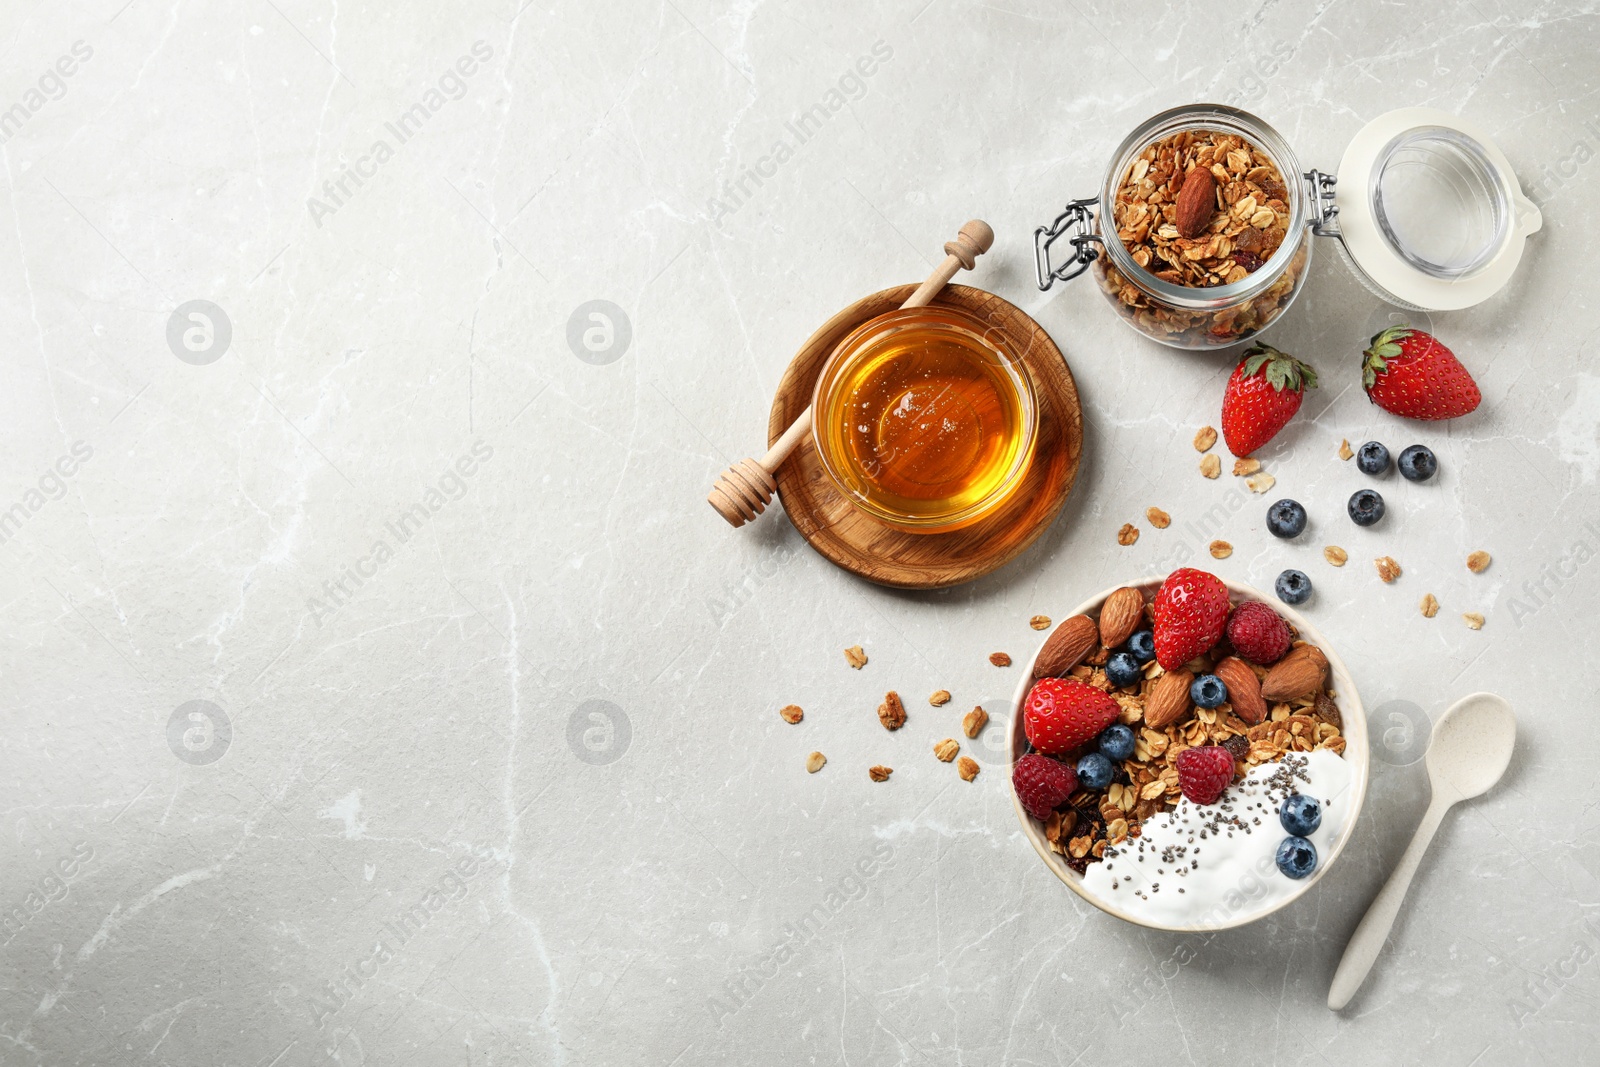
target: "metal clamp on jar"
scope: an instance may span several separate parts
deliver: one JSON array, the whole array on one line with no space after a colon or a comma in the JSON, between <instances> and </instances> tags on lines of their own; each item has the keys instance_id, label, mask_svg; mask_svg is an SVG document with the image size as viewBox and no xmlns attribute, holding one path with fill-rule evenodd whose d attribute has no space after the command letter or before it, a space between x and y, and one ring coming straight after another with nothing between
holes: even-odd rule
<instances>
[{"instance_id":1,"label":"metal clamp on jar","mask_svg":"<svg viewBox=\"0 0 1600 1067\"><path fill-rule=\"evenodd\" d=\"M1336 238L1353 273L1377 296L1401 307L1434 311L1462 309L1481 302L1502 288L1520 261L1526 236L1540 229L1541 214L1523 193L1507 160L1475 122L1436 109L1412 108L1389 112L1368 123L1349 144L1336 174L1301 170L1293 151L1271 126L1248 112L1220 105L1189 105L1157 114L1128 135L1113 156L1098 197L1073 200L1051 224L1035 230L1036 270L1041 291L1090 270L1113 308L1140 333L1175 348L1204 349L1234 345L1258 332L1285 312L1305 281L1313 247L1306 234ZM1178 218L1182 187L1199 166L1210 172L1206 190L1215 198L1209 218Z\"/></svg>"}]
</instances>

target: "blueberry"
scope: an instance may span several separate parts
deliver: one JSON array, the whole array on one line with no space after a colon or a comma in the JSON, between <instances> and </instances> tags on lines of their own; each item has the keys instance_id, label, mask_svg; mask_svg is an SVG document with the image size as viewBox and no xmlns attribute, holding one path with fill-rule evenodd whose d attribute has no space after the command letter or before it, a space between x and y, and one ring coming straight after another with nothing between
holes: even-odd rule
<instances>
[{"instance_id":1,"label":"blueberry","mask_svg":"<svg viewBox=\"0 0 1600 1067\"><path fill-rule=\"evenodd\" d=\"M1372 526L1382 519L1385 512L1385 506L1382 496L1376 491L1369 489L1361 489L1351 496L1348 503L1348 513L1353 522L1361 526Z\"/></svg>"},{"instance_id":2,"label":"blueberry","mask_svg":"<svg viewBox=\"0 0 1600 1067\"><path fill-rule=\"evenodd\" d=\"M1214 708L1228 699L1228 693L1225 684L1215 674L1202 674L1193 681L1190 688L1190 697L1194 704L1202 708Z\"/></svg>"},{"instance_id":3,"label":"blueberry","mask_svg":"<svg viewBox=\"0 0 1600 1067\"><path fill-rule=\"evenodd\" d=\"M1404 449L1399 456L1398 465L1401 474L1407 479L1414 482L1428 481L1437 472L1438 464L1435 454L1424 445L1412 445Z\"/></svg>"},{"instance_id":4,"label":"blueberry","mask_svg":"<svg viewBox=\"0 0 1600 1067\"><path fill-rule=\"evenodd\" d=\"M1356 459L1358 468L1368 475L1381 475L1389 469L1391 459L1389 451L1384 445L1376 441L1368 441L1358 448Z\"/></svg>"},{"instance_id":5,"label":"blueberry","mask_svg":"<svg viewBox=\"0 0 1600 1067\"><path fill-rule=\"evenodd\" d=\"M1130 686L1138 683L1141 678L1140 661L1131 651L1117 651L1110 656L1105 666L1106 675L1113 685L1120 687Z\"/></svg>"},{"instance_id":6,"label":"blueberry","mask_svg":"<svg viewBox=\"0 0 1600 1067\"><path fill-rule=\"evenodd\" d=\"M1108 757L1098 752L1082 756L1076 764L1076 773L1080 788L1092 790L1102 790L1110 784L1115 773L1115 768Z\"/></svg>"},{"instance_id":7,"label":"blueberry","mask_svg":"<svg viewBox=\"0 0 1600 1067\"><path fill-rule=\"evenodd\" d=\"M1127 642L1126 647L1138 660L1141 664L1149 662L1155 655L1153 631L1149 630L1142 630L1133 634Z\"/></svg>"},{"instance_id":8,"label":"blueberry","mask_svg":"<svg viewBox=\"0 0 1600 1067\"><path fill-rule=\"evenodd\" d=\"M1280 821L1286 832L1299 837L1308 837L1320 827L1322 815L1320 802L1312 797L1302 794L1292 794L1284 799L1280 807Z\"/></svg>"},{"instance_id":9,"label":"blueberry","mask_svg":"<svg viewBox=\"0 0 1600 1067\"><path fill-rule=\"evenodd\" d=\"M1120 762L1131 758L1134 753L1135 737L1131 727L1118 723L1109 726L1099 735L1098 746L1101 753L1110 760Z\"/></svg>"},{"instance_id":10,"label":"blueberry","mask_svg":"<svg viewBox=\"0 0 1600 1067\"><path fill-rule=\"evenodd\" d=\"M1313 586L1310 579L1304 572L1289 568L1279 575L1275 584L1275 590L1280 600L1287 604L1296 605L1303 603L1311 596Z\"/></svg>"},{"instance_id":11,"label":"blueberry","mask_svg":"<svg viewBox=\"0 0 1600 1067\"><path fill-rule=\"evenodd\" d=\"M1301 504L1291 499L1281 499L1271 505L1267 513L1267 527L1272 534L1280 538L1295 538L1306 528L1307 513Z\"/></svg>"},{"instance_id":12,"label":"blueberry","mask_svg":"<svg viewBox=\"0 0 1600 1067\"><path fill-rule=\"evenodd\" d=\"M1313 872L1317 864L1317 854L1314 845L1302 836L1290 836L1285 838L1276 851L1276 863L1281 872L1288 877L1294 879L1304 878Z\"/></svg>"}]
</instances>

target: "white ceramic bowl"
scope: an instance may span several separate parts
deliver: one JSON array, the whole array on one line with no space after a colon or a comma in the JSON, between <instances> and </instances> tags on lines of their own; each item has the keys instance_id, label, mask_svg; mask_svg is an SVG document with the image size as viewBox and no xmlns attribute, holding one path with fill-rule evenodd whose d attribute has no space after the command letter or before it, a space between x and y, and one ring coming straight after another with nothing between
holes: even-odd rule
<instances>
[{"instance_id":1,"label":"white ceramic bowl","mask_svg":"<svg viewBox=\"0 0 1600 1067\"><path fill-rule=\"evenodd\" d=\"M1369 775L1369 752L1365 713L1349 671L1323 635L1298 612L1274 598L1270 600L1251 587L1223 579L1235 604L1249 600L1265 601L1294 626L1302 639L1316 645L1326 656L1347 742L1344 757L1350 768L1351 808L1343 829L1311 875L1300 882L1289 896L1242 907L1218 920L1190 925L1168 925L1133 915L1087 888L1083 878L1066 865L1064 857L1051 851L1041 824L1027 813L1013 792L1013 805L1023 831L1042 861L1075 893L1102 911L1140 926L1171 931L1202 932L1232 928L1254 922L1278 910L1307 893L1331 869L1355 831L1365 797ZM1009 754L1012 765L1029 750L1021 711L1033 682L1032 670L1038 649L1023 665L1023 676L1014 697L1009 737ZM1071 612L1097 617L1104 600L1121 585L1106 589ZM1164 579L1159 577L1126 584L1139 588L1149 601Z\"/></svg>"}]
</instances>

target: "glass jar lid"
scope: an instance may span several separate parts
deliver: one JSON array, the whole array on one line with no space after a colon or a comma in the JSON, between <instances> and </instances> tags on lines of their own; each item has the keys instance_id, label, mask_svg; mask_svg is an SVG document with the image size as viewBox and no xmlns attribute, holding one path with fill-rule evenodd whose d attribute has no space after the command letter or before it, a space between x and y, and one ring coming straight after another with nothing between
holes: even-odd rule
<instances>
[{"instance_id":1,"label":"glass jar lid","mask_svg":"<svg viewBox=\"0 0 1600 1067\"><path fill-rule=\"evenodd\" d=\"M1542 226L1540 211L1523 193L1507 159L1474 121L1436 109L1411 108L1385 113L1367 124L1350 143L1340 164L1335 195L1338 232L1355 265L1378 293L1397 303L1429 310L1454 310L1478 304L1502 288L1519 263L1527 236Z\"/></svg>"}]
</instances>

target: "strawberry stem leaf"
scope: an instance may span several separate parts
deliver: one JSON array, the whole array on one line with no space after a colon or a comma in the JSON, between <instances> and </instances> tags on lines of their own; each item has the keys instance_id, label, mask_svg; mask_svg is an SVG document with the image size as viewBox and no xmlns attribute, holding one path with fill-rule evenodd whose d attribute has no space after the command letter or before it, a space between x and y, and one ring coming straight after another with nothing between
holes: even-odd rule
<instances>
[{"instance_id":1,"label":"strawberry stem leaf","mask_svg":"<svg viewBox=\"0 0 1600 1067\"><path fill-rule=\"evenodd\" d=\"M1307 363L1264 343L1258 342L1247 349L1243 361L1243 376L1248 377L1264 371L1265 380L1277 391L1287 390L1298 392L1319 386L1315 370Z\"/></svg>"},{"instance_id":2,"label":"strawberry stem leaf","mask_svg":"<svg viewBox=\"0 0 1600 1067\"><path fill-rule=\"evenodd\" d=\"M1407 325L1401 324L1382 331L1372 337L1370 343L1363 356L1363 385L1369 391L1376 383L1377 375L1383 373L1387 368L1387 360L1403 355L1404 351L1401 343L1412 336L1416 332Z\"/></svg>"}]
</instances>

